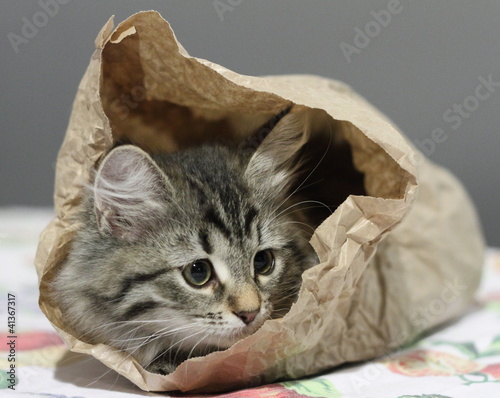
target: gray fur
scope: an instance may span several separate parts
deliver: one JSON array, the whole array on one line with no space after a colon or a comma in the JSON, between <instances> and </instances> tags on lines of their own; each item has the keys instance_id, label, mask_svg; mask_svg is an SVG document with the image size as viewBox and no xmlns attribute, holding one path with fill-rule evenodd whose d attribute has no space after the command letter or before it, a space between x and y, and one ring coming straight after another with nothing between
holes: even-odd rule
<instances>
[{"instance_id":1,"label":"gray fur","mask_svg":"<svg viewBox=\"0 0 500 398\"><path fill-rule=\"evenodd\" d=\"M64 317L79 338L94 343L104 343L128 352L150 371L168 374L181 362L191 356L198 356L226 348L257 330L266 319L283 316L297 297L302 272L317 262L317 256L307 241L311 234L301 228L302 216L288 192L295 175L297 153L306 140L300 126L293 116L286 116L252 154L218 146L204 146L174 153L149 156L137 147L123 146L114 149L100 165L93 186L84 199L84 210L79 217L84 226L77 233L67 260L52 285L54 298L60 305ZM182 276L182 268L199 259L210 259L218 276L206 286L197 289L189 285ZM253 260L256 251L272 248L277 263L271 275L255 275ZM235 314L253 310L260 310L255 320L247 325Z\"/></svg>"}]
</instances>

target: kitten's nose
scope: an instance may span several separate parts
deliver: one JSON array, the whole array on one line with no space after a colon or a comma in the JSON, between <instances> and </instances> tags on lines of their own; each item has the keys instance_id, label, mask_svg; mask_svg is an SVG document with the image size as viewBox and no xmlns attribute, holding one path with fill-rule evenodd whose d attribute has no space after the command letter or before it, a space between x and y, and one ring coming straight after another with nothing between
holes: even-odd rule
<instances>
[{"instance_id":1,"label":"kitten's nose","mask_svg":"<svg viewBox=\"0 0 500 398\"><path fill-rule=\"evenodd\" d=\"M259 312L259 310L255 310L251 311L246 311L234 312L234 314L240 318L246 325L250 324L255 318Z\"/></svg>"}]
</instances>

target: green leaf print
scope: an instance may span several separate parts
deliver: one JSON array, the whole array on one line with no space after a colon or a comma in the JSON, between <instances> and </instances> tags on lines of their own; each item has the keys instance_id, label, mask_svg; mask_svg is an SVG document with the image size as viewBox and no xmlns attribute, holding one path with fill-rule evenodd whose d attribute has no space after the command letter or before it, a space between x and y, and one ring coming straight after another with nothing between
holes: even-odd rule
<instances>
[{"instance_id":1,"label":"green leaf print","mask_svg":"<svg viewBox=\"0 0 500 398\"><path fill-rule=\"evenodd\" d=\"M0 370L0 389L6 389L10 387L8 386L13 386L17 385L18 381L19 381L17 377L15 377L15 383L13 384L11 383L11 379L9 374L4 370Z\"/></svg>"},{"instance_id":2,"label":"green leaf print","mask_svg":"<svg viewBox=\"0 0 500 398\"><path fill-rule=\"evenodd\" d=\"M321 378L311 379L299 381L294 381L279 383L285 388L296 392L299 394L309 397L322 398L340 398L341 394L327 379Z\"/></svg>"},{"instance_id":3,"label":"green leaf print","mask_svg":"<svg viewBox=\"0 0 500 398\"><path fill-rule=\"evenodd\" d=\"M479 357L483 357L500 355L500 335L496 336L486 350L480 353Z\"/></svg>"},{"instance_id":4,"label":"green leaf print","mask_svg":"<svg viewBox=\"0 0 500 398\"><path fill-rule=\"evenodd\" d=\"M485 307L487 310L500 314L500 301L491 301L486 304Z\"/></svg>"},{"instance_id":5,"label":"green leaf print","mask_svg":"<svg viewBox=\"0 0 500 398\"><path fill-rule=\"evenodd\" d=\"M475 343L469 342L459 343L447 341L435 341L431 343L433 344L431 345L444 345L453 347L459 351L463 354L469 359L473 359L478 358L479 354L474 344Z\"/></svg>"}]
</instances>

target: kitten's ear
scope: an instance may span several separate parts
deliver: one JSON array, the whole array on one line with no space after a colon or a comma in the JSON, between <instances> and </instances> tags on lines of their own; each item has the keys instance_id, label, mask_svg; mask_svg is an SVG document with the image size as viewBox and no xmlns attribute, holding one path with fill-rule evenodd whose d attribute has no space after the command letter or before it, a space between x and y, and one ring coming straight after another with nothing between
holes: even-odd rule
<instances>
[{"instance_id":1,"label":"kitten's ear","mask_svg":"<svg viewBox=\"0 0 500 398\"><path fill-rule=\"evenodd\" d=\"M162 207L160 202L164 196L167 182L165 175L154 162L149 155L137 147L130 145L116 147L104 159L97 172L94 184L94 209L99 229L120 238L133 241L144 233L152 226Z\"/></svg>"},{"instance_id":2,"label":"kitten's ear","mask_svg":"<svg viewBox=\"0 0 500 398\"><path fill-rule=\"evenodd\" d=\"M245 177L254 185L256 189L265 193L265 191L278 191L286 189L292 177L299 165L297 162L297 155L299 151L306 142L308 138L305 129L304 118L294 114L288 114L281 119L268 135L264 138L251 158L245 172Z\"/></svg>"}]
</instances>

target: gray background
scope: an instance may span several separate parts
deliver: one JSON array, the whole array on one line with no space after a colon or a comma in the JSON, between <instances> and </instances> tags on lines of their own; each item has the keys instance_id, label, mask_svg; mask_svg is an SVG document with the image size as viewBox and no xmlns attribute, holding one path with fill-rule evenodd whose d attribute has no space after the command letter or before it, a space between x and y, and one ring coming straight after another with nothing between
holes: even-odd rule
<instances>
[{"instance_id":1,"label":"gray background","mask_svg":"<svg viewBox=\"0 0 500 398\"><path fill-rule=\"evenodd\" d=\"M413 142L431 139L433 130L441 128L448 140L436 144L430 158L452 170L464 183L478 207L489 244L500 246L498 199L500 192L500 135L498 130L500 105L500 87L491 87L489 98L475 101L473 97L481 76L500 83L500 2L460 0L420 1L402 0L386 26L381 26L374 15L387 8L397 0L369 1L261 1L257 0L179 1L65 0L58 10L44 20L42 7L38 1L2 1L0 7L1 100L0 171L0 205L51 206L52 200L54 161L63 138L76 88L93 52L94 38L109 16L115 13L117 22L140 10L153 9L160 11L173 27L177 37L191 55L211 60L243 74L258 75L290 73L310 73L338 79L348 83L396 122ZM17 35L22 36L23 18L43 25L15 50L8 38ZM341 42L354 46L357 32L366 28L372 36L369 43L357 42L361 49L348 60L341 48ZM442 120L447 110L465 102L472 110L454 122ZM220 17L215 6L224 4L225 10ZM483 97L489 92L482 88L479 95Z\"/></svg>"}]
</instances>

